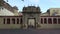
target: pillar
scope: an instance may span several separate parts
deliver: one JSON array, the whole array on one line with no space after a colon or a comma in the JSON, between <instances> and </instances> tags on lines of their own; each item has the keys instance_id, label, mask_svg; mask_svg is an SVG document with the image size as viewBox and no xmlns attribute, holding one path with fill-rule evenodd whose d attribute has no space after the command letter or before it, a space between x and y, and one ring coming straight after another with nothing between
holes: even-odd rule
<instances>
[{"instance_id":1,"label":"pillar","mask_svg":"<svg viewBox=\"0 0 60 34\"><path fill-rule=\"evenodd\" d=\"M44 17L43 19L43 25L44 23Z\"/></svg>"},{"instance_id":2,"label":"pillar","mask_svg":"<svg viewBox=\"0 0 60 34\"><path fill-rule=\"evenodd\" d=\"M19 18L19 25L21 21L21 18Z\"/></svg>"},{"instance_id":3,"label":"pillar","mask_svg":"<svg viewBox=\"0 0 60 34\"><path fill-rule=\"evenodd\" d=\"M41 23L41 17L40 19L40 25Z\"/></svg>"},{"instance_id":4,"label":"pillar","mask_svg":"<svg viewBox=\"0 0 60 34\"><path fill-rule=\"evenodd\" d=\"M58 17L57 19L57 25L58 23Z\"/></svg>"},{"instance_id":5,"label":"pillar","mask_svg":"<svg viewBox=\"0 0 60 34\"><path fill-rule=\"evenodd\" d=\"M17 24L17 18L15 18L15 24Z\"/></svg>"},{"instance_id":6,"label":"pillar","mask_svg":"<svg viewBox=\"0 0 60 34\"><path fill-rule=\"evenodd\" d=\"M12 18L10 18L10 24L12 24Z\"/></svg>"},{"instance_id":7,"label":"pillar","mask_svg":"<svg viewBox=\"0 0 60 34\"><path fill-rule=\"evenodd\" d=\"M48 17L47 19L47 25L48 23Z\"/></svg>"},{"instance_id":8,"label":"pillar","mask_svg":"<svg viewBox=\"0 0 60 34\"><path fill-rule=\"evenodd\" d=\"M52 19L52 25L53 23L53 17Z\"/></svg>"},{"instance_id":9,"label":"pillar","mask_svg":"<svg viewBox=\"0 0 60 34\"><path fill-rule=\"evenodd\" d=\"M5 18L5 24L7 24L7 18Z\"/></svg>"}]
</instances>

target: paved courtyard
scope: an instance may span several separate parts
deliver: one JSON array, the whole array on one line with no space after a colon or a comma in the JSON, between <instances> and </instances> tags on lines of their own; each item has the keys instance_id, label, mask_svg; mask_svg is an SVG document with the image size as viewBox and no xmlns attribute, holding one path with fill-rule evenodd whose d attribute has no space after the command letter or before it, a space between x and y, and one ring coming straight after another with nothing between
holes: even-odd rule
<instances>
[{"instance_id":1,"label":"paved courtyard","mask_svg":"<svg viewBox=\"0 0 60 34\"><path fill-rule=\"evenodd\" d=\"M0 32L0 34L60 34L60 29L1 29Z\"/></svg>"}]
</instances>

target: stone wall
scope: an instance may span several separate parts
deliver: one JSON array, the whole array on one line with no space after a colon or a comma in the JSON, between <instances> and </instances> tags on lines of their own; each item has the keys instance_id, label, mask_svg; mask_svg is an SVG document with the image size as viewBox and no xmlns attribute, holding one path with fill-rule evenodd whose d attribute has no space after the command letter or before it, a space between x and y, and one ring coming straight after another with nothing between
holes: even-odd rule
<instances>
[{"instance_id":1,"label":"stone wall","mask_svg":"<svg viewBox=\"0 0 60 34\"><path fill-rule=\"evenodd\" d=\"M6 20L4 25L4 19L7 20L5 19L10 18L12 22L12 18L15 18L15 21L16 19L17 18L21 19L21 15L20 17L16 16L15 17L13 16L7 16L9 17L5 16L0 16L0 29L20 29L21 27L20 21L21 22L19 19L19 24L17 24L17 22L16 20L15 23L14 25L11 21L10 24L9 23L8 25Z\"/></svg>"},{"instance_id":2,"label":"stone wall","mask_svg":"<svg viewBox=\"0 0 60 34\"><path fill-rule=\"evenodd\" d=\"M60 29L60 24L40 24L39 30L40 29Z\"/></svg>"}]
</instances>

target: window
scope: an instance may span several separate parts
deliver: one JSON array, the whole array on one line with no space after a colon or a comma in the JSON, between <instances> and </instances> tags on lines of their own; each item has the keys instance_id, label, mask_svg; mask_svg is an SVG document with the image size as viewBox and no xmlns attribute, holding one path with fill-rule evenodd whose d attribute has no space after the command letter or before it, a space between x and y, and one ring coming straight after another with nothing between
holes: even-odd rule
<instances>
[{"instance_id":1,"label":"window","mask_svg":"<svg viewBox=\"0 0 60 34\"><path fill-rule=\"evenodd\" d=\"M10 18L7 18L7 24L10 24Z\"/></svg>"},{"instance_id":2,"label":"window","mask_svg":"<svg viewBox=\"0 0 60 34\"><path fill-rule=\"evenodd\" d=\"M52 24L52 19L50 18L48 18L48 24Z\"/></svg>"},{"instance_id":3,"label":"window","mask_svg":"<svg viewBox=\"0 0 60 34\"><path fill-rule=\"evenodd\" d=\"M57 24L57 19L55 18L53 18L53 24Z\"/></svg>"},{"instance_id":4,"label":"window","mask_svg":"<svg viewBox=\"0 0 60 34\"><path fill-rule=\"evenodd\" d=\"M47 24L47 20L48 19L44 18L44 24Z\"/></svg>"},{"instance_id":5,"label":"window","mask_svg":"<svg viewBox=\"0 0 60 34\"><path fill-rule=\"evenodd\" d=\"M41 18L41 24L43 24L43 18Z\"/></svg>"},{"instance_id":6,"label":"window","mask_svg":"<svg viewBox=\"0 0 60 34\"><path fill-rule=\"evenodd\" d=\"M5 24L5 17L3 20L3 24Z\"/></svg>"},{"instance_id":7,"label":"window","mask_svg":"<svg viewBox=\"0 0 60 34\"><path fill-rule=\"evenodd\" d=\"M14 25L15 23L15 19L13 17L12 22Z\"/></svg>"},{"instance_id":8,"label":"window","mask_svg":"<svg viewBox=\"0 0 60 34\"><path fill-rule=\"evenodd\" d=\"M60 18L58 18L58 24L60 24Z\"/></svg>"},{"instance_id":9,"label":"window","mask_svg":"<svg viewBox=\"0 0 60 34\"><path fill-rule=\"evenodd\" d=\"M17 17L17 24L19 24L19 19Z\"/></svg>"},{"instance_id":10,"label":"window","mask_svg":"<svg viewBox=\"0 0 60 34\"><path fill-rule=\"evenodd\" d=\"M21 25L22 23L22 17L20 23Z\"/></svg>"}]
</instances>

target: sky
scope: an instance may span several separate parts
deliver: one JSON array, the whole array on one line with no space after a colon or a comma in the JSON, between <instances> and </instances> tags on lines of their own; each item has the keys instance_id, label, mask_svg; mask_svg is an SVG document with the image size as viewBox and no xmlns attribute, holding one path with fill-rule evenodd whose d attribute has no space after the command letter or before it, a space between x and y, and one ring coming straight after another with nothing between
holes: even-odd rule
<instances>
[{"instance_id":1,"label":"sky","mask_svg":"<svg viewBox=\"0 0 60 34\"><path fill-rule=\"evenodd\" d=\"M60 8L60 0L23 0L25 1L19 0L8 0L8 1L8 3L7 1L7 0L5 0L8 4L9 3L13 8L13 6L17 6L19 10L19 11L23 11L22 10L25 5L26 7L29 6L37 6L35 7L39 6L41 10L42 13L44 13L50 8Z\"/></svg>"}]
</instances>

